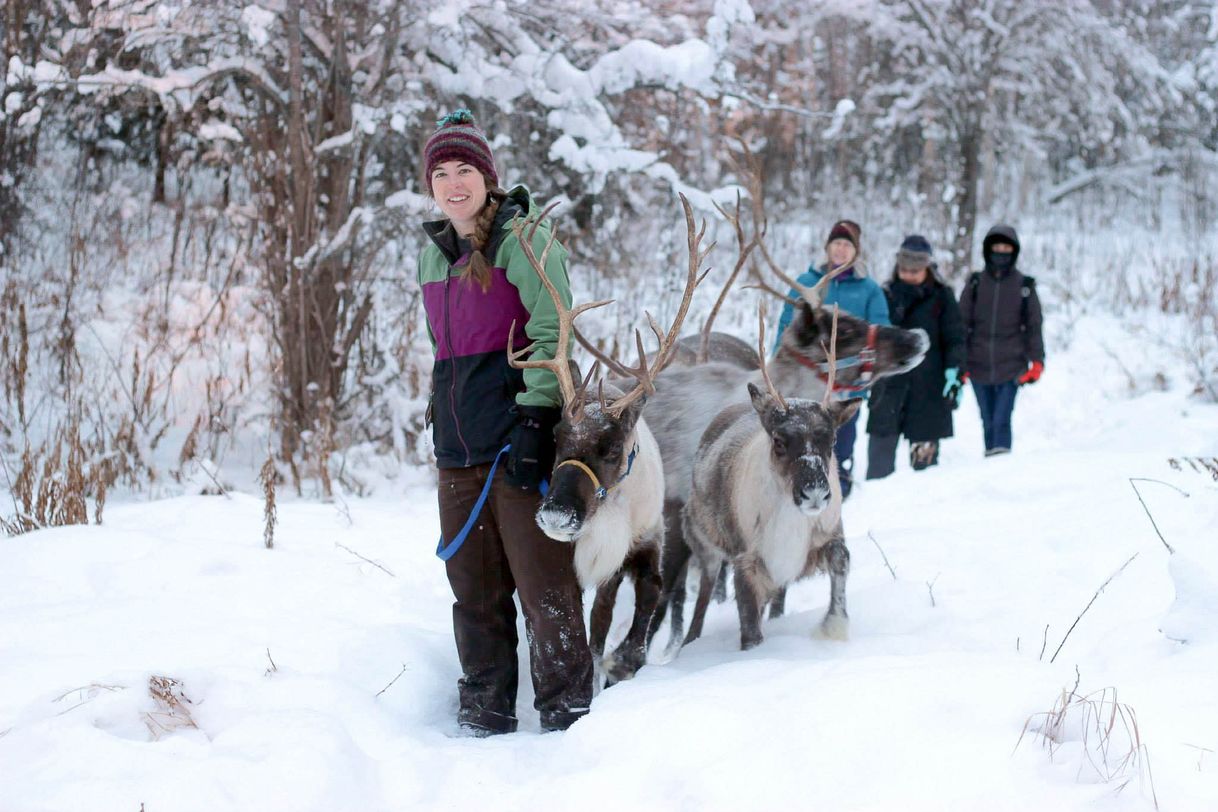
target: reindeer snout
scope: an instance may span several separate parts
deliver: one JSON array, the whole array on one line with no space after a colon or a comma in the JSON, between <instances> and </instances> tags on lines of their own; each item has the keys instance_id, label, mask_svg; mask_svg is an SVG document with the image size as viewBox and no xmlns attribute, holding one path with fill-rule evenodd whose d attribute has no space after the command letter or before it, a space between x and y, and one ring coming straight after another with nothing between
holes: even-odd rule
<instances>
[{"instance_id":1,"label":"reindeer snout","mask_svg":"<svg viewBox=\"0 0 1218 812\"><path fill-rule=\"evenodd\" d=\"M800 511L806 515L811 516L817 515L828 506L831 496L827 483L823 486L811 486L804 489L796 496L795 502Z\"/></svg>"},{"instance_id":2,"label":"reindeer snout","mask_svg":"<svg viewBox=\"0 0 1218 812\"><path fill-rule=\"evenodd\" d=\"M907 331L913 340L904 342L910 354L889 373L895 375L906 373L922 362L926 354L927 349L931 348L931 338L922 327L915 327L915 329ZM900 360L900 354L897 359Z\"/></svg>"},{"instance_id":3,"label":"reindeer snout","mask_svg":"<svg viewBox=\"0 0 1218 812\"><path fill-rule=\"evenodd\" d=\"M922 328L914 328L910 332L913 336L913 351L909 358L900 366L900 372L908 371L919 365L922 361L926 353L930 346L930 341L928 333Z\"/></svg>"},{"instance_id":4,"label":"reindeer snout","mask_svg":"<svg viewBox=\"0 0 1218 812\"><path fill-rule=\"evenodd\" d=\"M570 542L577 540L582 530L583 518L578 512L571 508L544 502L536 515L536 521L539 528L549 537L557 541Z\"/></svg>"},{"instance_id":5,"label":"reindeer snout","mask_svg":"<svg viewBox=\"0 0 1218 812\"><path fill-rule=\"evenodd\" d=\"M794 502L798 509L806 515L813 516L819 513L828 506L831 496L827 473L823 462L818 456L805 460L805 464L796 480L796 486L794 494Z\"/></svg>"}]
</instances>

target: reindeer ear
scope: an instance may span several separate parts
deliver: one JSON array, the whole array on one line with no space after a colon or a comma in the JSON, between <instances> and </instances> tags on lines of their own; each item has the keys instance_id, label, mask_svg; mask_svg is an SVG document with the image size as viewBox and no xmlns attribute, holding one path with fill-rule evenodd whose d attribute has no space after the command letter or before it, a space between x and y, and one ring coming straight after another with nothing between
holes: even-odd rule
<instances>
[{"instance_id":1,"label":"reindeer ear","mask_svg":"<svg viewBox=\"0 0 1218 812\"><path fill-rule=\"evenodd\" d=\"M855 398L843 401L834 401L829 407L829 411L834 421L836 427L842 426L857 414L863 402L862 398Z\"/></svg>"},{"instance_id":2,"label":"reindeer ear","mask_svg":"<svg viewBox=\"0 0 1218 812\"><path fill-rule=\"evenodd\" d=\"M772 402L772 397L766 392L750 382L747 387L754 408L763 418Z\"/></svg>"},{"instance_id":3,"label":"reindeer ear","mask_svg":"<svg viewBox=\"0 0 1218 812\"><path fill-rule=\"evenodd\" d=\"M645 405L647 396L643 396L628 405L626 409L621 416L620 421L621 426L625 435L629 435L634 429Z\"/></svg>"},{"instance_id":4,"label":"reindeer ear","mask_svg":"<svg viewBox=\"0 0 1218 812\"><path fill-rule=\"evenodd\" d=\"M794 331L797 345L801 347L811 347L816 346L820 328L817 317L819 311L814 309L805 301L801 301L794 319L789 329Z\"/></svg>"}]
</instances>

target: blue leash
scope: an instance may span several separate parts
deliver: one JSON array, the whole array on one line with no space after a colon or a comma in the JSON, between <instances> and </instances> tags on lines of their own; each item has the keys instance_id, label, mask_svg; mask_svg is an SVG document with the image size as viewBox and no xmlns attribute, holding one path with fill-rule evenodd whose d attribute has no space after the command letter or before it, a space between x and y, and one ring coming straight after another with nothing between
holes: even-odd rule
<instances>
[{"instance_id":1,"label":"blue leash","mask_svg":"<svg viewBox=\"0 0 1218 812\"><path fill-rule=\"evenodd\" d=\"M471 514L463 527L453 541L446 544L441 534L436 551L437 557L444 561L449 560L461 547L470 533L488 498L498 464L511 447L510 442L499 451L492 465L486 481ZM548 482L543 480L540 486L541 495L545 496L548 491Z\"/></svg>"}]
</instances>

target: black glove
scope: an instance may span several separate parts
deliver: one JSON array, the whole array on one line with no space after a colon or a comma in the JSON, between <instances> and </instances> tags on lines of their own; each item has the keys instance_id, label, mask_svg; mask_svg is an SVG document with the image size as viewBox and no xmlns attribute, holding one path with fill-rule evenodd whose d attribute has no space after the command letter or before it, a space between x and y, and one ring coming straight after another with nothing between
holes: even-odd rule
<instances>
[{"instance_id":1,"label":"black glove","mask_svg":"<svg viewBox=\"0 0 1218 812\"><path fill-rule=\"evenodd\" d=\"M561 419L561 409L554 407L542 407L517 405L518 420L510 435L509 441L511 446L506 463L506 476L509 483L521 488L536 489L553 468L555 456L554 428Z\"/></svg>"}]
</instances>

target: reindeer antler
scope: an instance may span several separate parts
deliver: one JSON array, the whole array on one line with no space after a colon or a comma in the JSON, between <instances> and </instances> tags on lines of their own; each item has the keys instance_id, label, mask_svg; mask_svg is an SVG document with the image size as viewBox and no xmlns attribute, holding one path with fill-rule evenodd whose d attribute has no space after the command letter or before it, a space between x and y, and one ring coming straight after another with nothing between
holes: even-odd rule
<instances>
[{"instance_id":1,"label":"reindeer antler","mask_svg":"<svg viewBox=\"0 0 1218 812\"><path fill-rule=\"evenodd\" d=\"M827 365L828 369L825 393L822 400L822 405L828 407L833 399L833 393L836 374L836 348L838 321L838 305L834 304L830 339L829 346L825 347L822 341L822 348L826 352Z\"/></svg>"},{"instance_id":2,"label":"reindeer antler","mask_svg":"<svg viewBox=\"0 0 1218 812\"><path fill-rule=\"evenodd\" d=\"M715 207L734 229L738 248L737 262L722 289L703 325L697 360L699 364L707 362L709 354L710 338L714 321L731 288L758 242L758 237L755 232L752 239L746 242L741 215L741 194L737 191L734 215L729 213L716 202Z\"/></svg>"},{"instance_id":3,"label":"reindeer antler","mask_svg":"<svg viewBox=\"0 0 1218 812\"><path fill-rule=\"evenodd\" d=\"M552 228L540 258L535 254L533 240L539 225L558 204L554 203L545 208L536 218L518 218L512 222L512 229L527 260L537 274L554 303L559 318L559 331L554 359L520 360L536 348L535 342L519 350L513 350L516 321L512 322L509 332L507 355L510 365L519 369L547 369L554 373L558 380L564 403L564 409L571 423L579 422L583 414L583 404L592 373L577 386L573 378L568 359L574 319L584 312L610 304L612 300L595 301L568 308L554 285L545 272L545 266L550 252L556 240L556 230Z\"/></svg>"},{"instance_id":4,"label":"reindeer antler","mask_svg":"<svg viewBox=\"0 0 1218 812\"><path fill-rule=\"evenodd\" d=\"M631 372L610 354L600 349L577 328L573 326L573 334L577 342L598 362L602 364L619 377L631 377Z\"/></svg>"},{"instance_id":5,"label":"reindeer antler","mask_svg":"<svg viewBox=\"0 0 1218 812\"><path fill-rule=\"evenodd\" d=\"M675 317L667 332L662 331L649 312L645 314L651 329L659 342L659 349L652 364L648 365L640 331L635 331L637 349L639 356L639 364L636 368L622 367L639 382L632 390L608 406L607 412L618 418L629 405L645 394L654 393L654 380L672 358L674 347L690 305L694 291L706 276L706 272L699 274L699 269L714 246L713 242L704 250L700 250L700 244L706 232L706 221L696 232L691 205L684 194L679 194L687 226L687 240L689 259L685 289Z\"/></svg>"},{"instance_id":6,"label":"reindeer antler","mask_svg":"<svg viewBox=\"0 0 1218 812\"><path fill-rule=\"evenodd\" d=\"M773 384L769 376L766 364L765 338L766 334L765 321L765 301L761 299L758 303L759 326L758 337L758 354L760 361L763 380L768 390L777 401L782 409L786 411L788 407L786 401L778 390Z\"/></svg>"},{"instance_id":7,"label":"reindeer antler","mask_svg":"<svg viewBox=\"0 0 1218 812\"><path fill-rule=\"evenodd\" d=\"M850 267L846 265L829 271L813 286L803 285L780 268L770 254L764 240L768 227L768 219L765 211L763 175L759 163L742 137L737 140L744 158L735 160L737 172L745 179L752 203L754 241L771 272L791 289L796 290L804 301L814 308L821 306L823 299L823 290L832 279ZM790 297L767 284L753 264L752 271L755 281L754 287L791 303Z\"/></svg>"}]
</instances>

